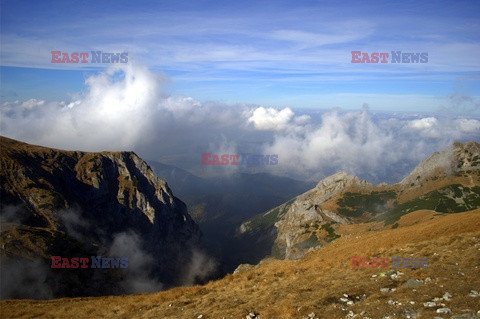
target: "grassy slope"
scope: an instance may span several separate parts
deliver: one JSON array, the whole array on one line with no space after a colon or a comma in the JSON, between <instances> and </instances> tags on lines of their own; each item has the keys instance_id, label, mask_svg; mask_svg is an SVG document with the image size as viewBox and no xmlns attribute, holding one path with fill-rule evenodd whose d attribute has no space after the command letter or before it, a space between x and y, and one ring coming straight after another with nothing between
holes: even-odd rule
<instances>
[{"instance_id":1,"label":"grassy slope","mask_svg":"<svg viewBox=\"0 0 480 319\"><path fill-rule=\"evenodd\" d=\"M480 209L468 212L450 215L440 215L426 211L415 212L401 217L398 228L375 231L368 231L374 223L353 225L342 231L345 236L307 255L303 259L296 261L266 260L259 267L201 286L178 288L153 294L92 298L61 299L48 301L16 300L0 302L1 318L26 317L70 318L105 317L130 318L195 318L202 313L204 318L244 318L249 311L259 312L262 319L301 318L314 311L320 318L344 318L350 309L355 313L366 311L365 317L378 318L390 313L391 318L404 318L406 309L417 310L420 318L434 318L435 308L424 308L423 303L442 296L447 291L453 295L452 300L443 302L456 314L480 311L480 298L467 297L470 290L480 291ZM351 255L386 257L399 255L413 258L428 257L429 267L422 269L402 269L403 275L397 279L386 277L371 278L372 274L380 274L383 269L351 269L350 260ZM400 285L411 278L422 279L430 277L432 281L415 290ZM346 306L338 300L345 293L355 296L367 295L352 306ZM382 287L398 288L395 292L380 293ZM401 302L398 306L388 305L389 299Z\"/></svg>"},{"instance_id":2,"label":"grassy slope","mask_svg":"<svg viewBox=\"0 0 480 319\"><path fill-rule=\"evenodd\" d=\"M419 209L436 209L440 212L460 212L480 207L480 170L473 170L468 173L459 173L453 176L429 177L422 181L421 187L406 188L401 190L399 185L377 186L366 189L354 187L347 189L345 193L337 194L328 200L320 204L321 208L336 212L341 216L353 218L356 222L366 221L371 218L378 220L383 220L388 224L393 224L403 215ZM247 221L249 225L249 233L257 233L266 231L285 214L294 199L265 213L257 215ZM455 195L465 195L465 201L455 202ZM458 193L459 186L463 188L463 192Z\"/></svg>"}]
</instances>

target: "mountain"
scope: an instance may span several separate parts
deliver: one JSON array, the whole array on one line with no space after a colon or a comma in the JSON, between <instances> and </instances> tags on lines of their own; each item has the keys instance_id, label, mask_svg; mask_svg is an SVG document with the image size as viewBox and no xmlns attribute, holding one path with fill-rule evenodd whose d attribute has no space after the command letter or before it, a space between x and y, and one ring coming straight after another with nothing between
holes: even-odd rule
<instances>
[{"instance_id":1,"label":"mountain","mask_svg":"<svg viewBox=\"0 0 480 319\"><path fill-rule=\"evenodd\" d=\"M219 264L218 277L233 271L240 263L257 263L264 257L263 250L256 249L261 246L251 241L246 237L237 237L237 230L242 222L264 211L276 206L314 186L314 183L299 181L286 177L277 176L266 173L249 174L245 173L237 173L226 176L221 176L206 178L198 177L177 167L160 163L155 161L148 161L157 175L169 181L169 184L176 194L185 201L193 218L199 225L204 236L203 238L208 253L216 258Z\"/></svg>"},{"instance_id":2,"label":"mountain","mask_svg":"<svg viewBox=\"0 0 480 319\"><path fill-rule=\"evenodd\" d=\"M36 317L81 317L88 313L101 317L155 318L242 318L255 319L300 318L448 318L452 319L479 318L480 282L479 272L480 246L480 232L479 143L455 144L423 161L400 183L393 185L374 185L342 172L333 175L319 182L316 187L266 213L256 216L243 225L243 235L272 238L276 246L280 230L292 235L289 250L276 249L281 258L289 254L291 259L266 258L256 265L241 264L233 274L228 274L222 279L191 287L179 287L151 294L86 298L64 298L52 301L32 300L12 300L0 301L0 316L9 318ZM317 245L304 248L296 244L297 237L315 235ZM27 281L19 281L18 286L29 285Z\"/></svg>"},{"instance_id":3,"label":"mountain","mask_svg":"<svg viewBox=\"0 0 480 319\"><path fill-rule=\"evenodd\" d=\"M340 225L337 230L343 237L309 253L299 260L283 260L267 259L255 266L251 265L222 279L199 286L177 288L152 294L89 298L61 299L52 301L32 300L16 300L0 301L0 314L6 318L75 318L89 316L112 318L235 318L259 319L372 318L421 318L478 319L480 315L480 264L480 208L472 211L455 214L440 214L430 211L416 211L400 217L398 228L377 230L371 229L373 223ZM376 257L388 259L387 268L370 266L358 269L352 267L352 256L359 256L369 260ZM392 256L416 260L425 259L429 262L427 267L393 267Z\"/></svg>"},{"instance_id":4,"label":"mountain","mask_svg":"<svg viewBox=\"0 0 480 319\"><path fill-rule=\"evenodd\" d=\"M396 221L404 214L421 209L433 210L442 213L451 213L460 212L480 207L480 144L473 142L464 143L456 143L422 161L414 170L399 183L394 185L380 184L375 186L354 176L341 172L328 177L319 182L316 187L262 214L256 216L242 223L239 229L241 236L251 241L255 240L265 256L272 255L278 258L297 259L313 248L324 245L340 237L336 229L341 225L370 221L381 221L384 227L398 227Z\"/></svg>"},{"instance_id":5,"label":"mountain","mask_svg":"<svg viewBox=\"0 0 480 319\"><path fill-rule=\"evenodd\" d=\"M173 195L167 183L155 175L150 167L133 152L102 152L94 153L61 150L26 144L0 136L0 175L1 217L0 252L2 279L2 298L19 297L46 297L113 294L156 290L183 282L185 274L199 245L201 233L198 226L188 214L186 205ZM51 256L60 256L66 258L99 256L129 258L128 269L51 269ZM30 291L21 291L12 283L22 281L32 281ZM33 270L34 278L23 276ZM39 293L39 287L49 288Z\"/></svg>"}]
</instances>

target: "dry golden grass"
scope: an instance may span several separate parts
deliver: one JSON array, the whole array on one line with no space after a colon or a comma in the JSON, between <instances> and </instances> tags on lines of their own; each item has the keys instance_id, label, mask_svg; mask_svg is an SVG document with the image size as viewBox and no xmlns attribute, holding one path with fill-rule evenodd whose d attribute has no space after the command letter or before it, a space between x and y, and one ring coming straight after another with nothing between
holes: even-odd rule
<instances>
[{"instance_id":1,"label":"dry golden grass","mask_svg":"<svg viewBox=\"0 0 480 319\"><path fill-rule=\"evenodd\" d=\"M415 224L427 222L436 218L440 218L442 215L432 210L419 210L409 214L401 216L401 217L397 223L398 223L400 227L415 225Z\"/></svg>"},{"instance_id":2,"label":"dry golden grass","mask_svg":"<svg viewBox=\"0 0 480 319\"><path fill-rule=\"evenodd\" d=\"M393 191L397 193L396 201L400 204L407 202L434 191L453 184L459 184L470 187L476 186L480 186L480 176L479 172L474 170L470 171L468 176L461 175L455 176L444 176L446 173L439 169L433 172L431 176L425 178L422 182L422 187L412 187L402 188L399 184L389 185L365 186L359 187L354 185L333 196L324 202L320 204L320 208L336 212L339 210L338 201L343 197L346 192L365 194L369 194L374 191L376 192ZM367 221L371 216L365 216L362 218L357 218L356 221ZM442 177L437 179L437 175Z\"/></svg>"},{"instance_id":3,"label":"dry golden grass","mask_svg":"<svg viewBox=\"0 0 480 319\"><path fill-rule=\"evenodd\" d=\"M425 211L415 212L401 218L398 229L369 230L368 225L347 225L352 228L339 239L306 255L303 259L295 261L266 259L256 268L200 286L177 288L153 294L92 298L69 298L46 301L22 300L0 301L1 318L196 318L201 314L206 318L244 318L250 310L259 313L262 319L303 318L312 311L320 318L344 318L350 309L355 313L366 312L360 317L381 318L387 314L392 318L406 318L406 311L417 311L417 318L434 318L436 308L425 308L422 304L449 291L453 296L450 301L443 301L453 314L469 313L480 310L480 298L468 297L470 290L480 290L480 209L469 212L449 215L435 216ZM396 279L378 276L372 279L373 274L379 275L389 269L351 269L351 255L384 257L397 256L419 258L427 256L429 267L421 269L400 269L404 274ZM416 289L402 287L403 283L411 278L424 280L427 276L433 280ZM348 293L356 303L348 307L338 299ZM382 287L397 288L394 292L380 293ZM402 304L397 306L387 304L390 299Z\"/></svg>"},{"instance_id":4,"label":"dry golden grass","mask_svg":"<svg viewBox=\"0 0 480 319\"><path fill-rule=\"evenodd\" d=\"M359 234L371 231L376 231L388 229L392 229L392 225L385 226L385 221L380 221L378 222L371 222L351 224L337 224L335 231L337 234L342 236ZM421 223L427 222L436 218L439 218L443 216L442 214L431 210L418 210L405 215L401 216L397 223L401 227L410 226Z\"/></svg>"},{"instance_id":5,"label":"dry golden grass","mask_svg":"<svg viewBox=\"0 0 480 319\"><path fill-rule=\"evenodd\" d=\"M436 180L430 179L423 181L421 187L417 187L407 188L400 192L398 196L398 202L401 204L409 201L436 190L453 184L459 184L471 187L480 185L480 177L476 171L471 171L469 176L448 176L437 179Z\"/></svg>"}]
</instances>

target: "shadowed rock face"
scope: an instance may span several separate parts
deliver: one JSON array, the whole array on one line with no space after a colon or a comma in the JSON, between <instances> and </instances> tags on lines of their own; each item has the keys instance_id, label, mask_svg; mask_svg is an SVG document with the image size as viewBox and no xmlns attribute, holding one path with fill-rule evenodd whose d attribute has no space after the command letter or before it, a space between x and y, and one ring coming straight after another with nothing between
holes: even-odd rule
<instances>
[{"instance_id":1,"label":"shadowed rock face","mask_svg":"<svg viewBox=\"0 0 480 319\"><path fill-rule=\"evenodd\" d=\"M92 153L51 149L27 144L0 137L2 231L0 238L2 247L0 254L3 258L22 257L39 258L48 264L52 255L71 257L78 255L107 254L116 238L121 234L127 234L122 245L129 246L129 239L137 241L133 247L140 249L153 261L147 270L166 285L176 284L180 279L181 265L187 264L193 250L198 246L200 237L199 228L189 215L185 204L173 195L166 182L155 175L147 164L133 152L106 152ZM58 238L63 238L62 245L58 244ZM135 264L135 260L130 260L130 264Z\"/></svg>"}]
</instances>

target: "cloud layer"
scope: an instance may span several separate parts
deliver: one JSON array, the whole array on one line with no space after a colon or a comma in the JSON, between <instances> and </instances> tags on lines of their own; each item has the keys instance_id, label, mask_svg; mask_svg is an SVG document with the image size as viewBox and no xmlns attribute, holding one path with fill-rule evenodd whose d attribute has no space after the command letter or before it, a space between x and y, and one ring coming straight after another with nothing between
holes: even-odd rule
<instances>
[{"instance_id":1,"label":"cloud layer","mask_svg":"<svg viewBox=\"0 0 480 319\"><path fill-rule=\"evenodd\" d=\"M344 111L337 109L328 111L301 113L288 108L279 109L254 105L229 105L216 102L202 103L191 97L166 95L163 90L167 78L142 66L133 64L114 66L86 79L86 92L71 101L52 102L34 99L26 101L4 102L0 108L1 134L24 141L59 148L91 151L110 150L133 150L146 159L158 160L186 168L197 173L234 172L239 167L205 167L200 165L202 151L220 154L236 153L279 154L279 166L264 168L270 172L300 178L318 179L341 169L374 181L397 181L423 158L457 140L480 140L480 121L476 118L430 115L373 113L365 106L357 111Z\"/></svg>"}]
</instances>

